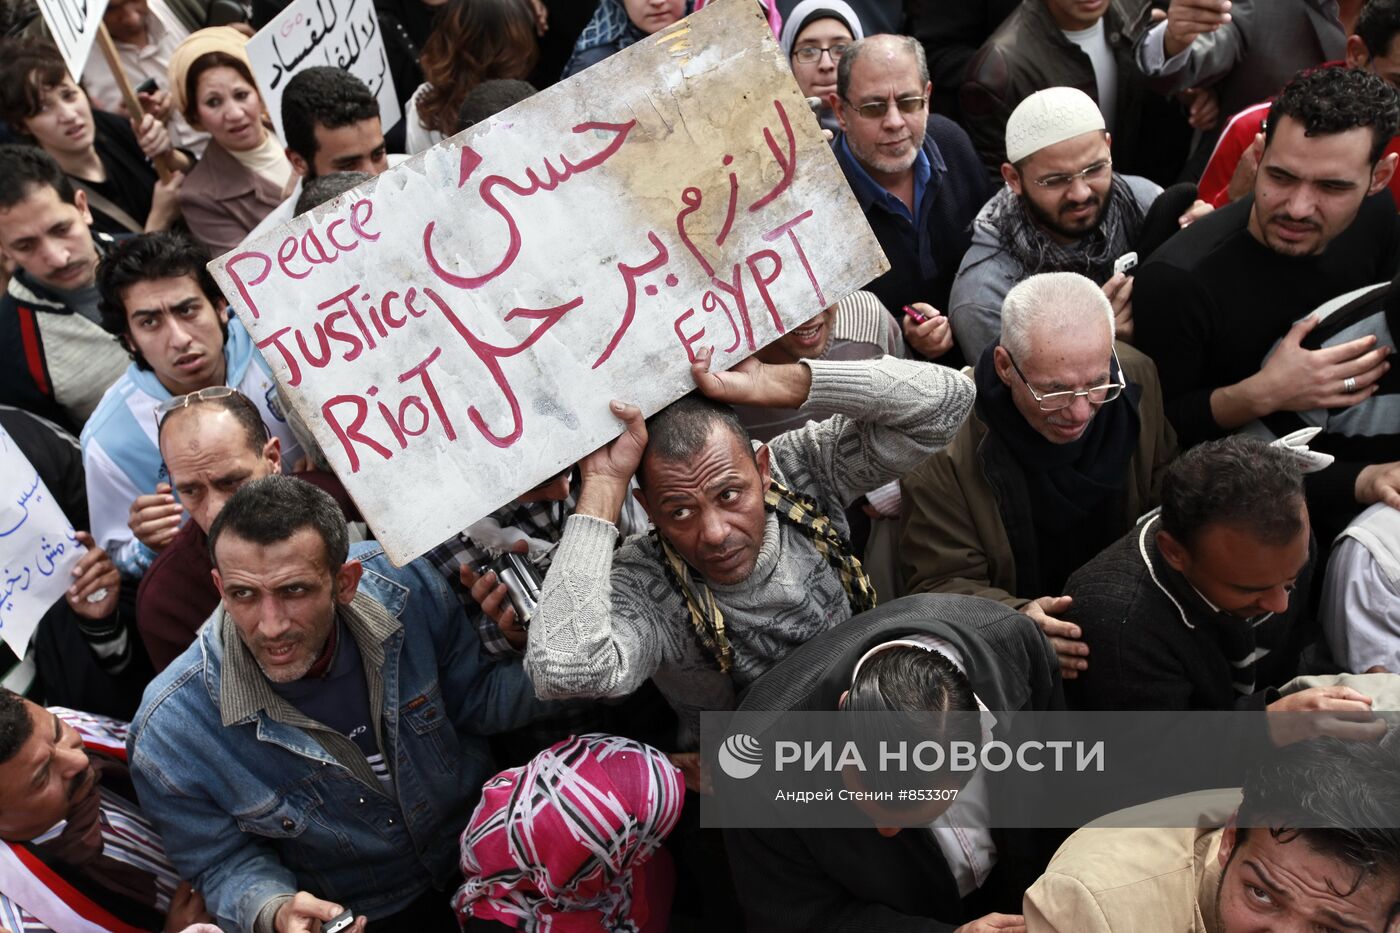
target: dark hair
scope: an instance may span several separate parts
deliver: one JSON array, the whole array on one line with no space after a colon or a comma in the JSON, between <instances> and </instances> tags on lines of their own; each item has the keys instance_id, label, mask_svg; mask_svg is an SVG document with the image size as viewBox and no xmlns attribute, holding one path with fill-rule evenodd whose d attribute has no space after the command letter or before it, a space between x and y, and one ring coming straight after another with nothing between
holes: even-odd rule
<instances>
[{"instance_id":1,"label":"dark hair","mask_svg":"<svg viewBox=\"0 0 1400 933\"><path fill-rule=\"evenodd\" d=\"M313 162L317 149L315 126L336 129L378 117L380 108L373 94L363 81L347 71L333 66L315 66L299 72L288 81L281 100L281 113L287 148L298 154L309 163Z\"/></svg>"},{"instance_id":2,"label":"dark hair","mask_svg":"<svg viewBox=\"0 0 1400 933\"><path fill-rule=\"evenodd\" d=\"M243 486L228 500L208 531L208 545L211 562L218 568L216 549L218 540L225 532L254 544L268 546L285 541L304 528L314 529L324 544L328 570L335 572L345 563L349 546L348 529L341 509L331 496L311 484L288 476L277 474L253 481Z\"/></svg>"},{"instance_id":3,"label":"dark hair","mask_svg":"<svg viewBox=\"0 0 1400 933\"><path fill-rule=\"evenodd\" d=\"M0 688L0 765L8 763L19 751L29 739L33 732L33 723L23 698L18 694L6 688Z\"/></svg>"},{"instance_id":4,"label":"dark hair","mask_svg":"<svg viewBox=\"0 0 1400 933\"><path fill-rule=\"evenodd\" d=\"M302 191L295 206L295 212L298 216L374 178L371 174L363 172L333 172L303 180Z\"/></svg>"},{"instance_id":5,"label":"dark hair","mask_svg":"<svg viewBox=\"0 0 1400 933\"><path fill-rule=\"evenodd\" d=\"M10 124L14 130L28 136L24 122L40 111L44 93L62 83L68 74L65 62L54 44L46 39L30 37L0 39L0 119Z\"/></svg>"},{"instance_id":6,"label":"dark hair","mask_svg":"<svg viewBox=\"0 0 1400 933\"><path fill-rule=\"evenodd\" d=\"M976 748L981 746L981 728L978 703L968 677L943 653L899 644L871 654L856 671L843 706L851 736L866 748L898 747L902 743L915 744L929 740L951 751L954 743L968 743ZM887 773L883 769L860 776L863 789L876 792L894 790L911 781L911 775L899 769ZM927 781L929 787L954 785L962 786L971 775L946 769L912 778L916 781ZM900 810L909 808L905 804L885 803L887 809ZM903 795L889 794L888 800L903 800Z\"/></svg>"},{"instance_id":7,"label":"dark hair","mask_svg":"<svg viewBox=\"0 0 1400 933\"><path fill-rule=\"evenodd\" d=\"M1266 828L1277 841L1285 845L1301 837L1314 849L1357 869L1357 879L1350 890L1333 892L1347 897L1370 877L1400 876L1400 757L1388 743L1377 744L1326 737L1297 742L1271 751L1265 759L1251 768L1243 783L1243 799L1237 814L1237 843L1231 859L1252 828ZM1400 913L1400 900L1389 906L1389 919Z\"/></svg>"},{"instance_id":8,"label":"dark hair","mask_svg":"<svg viewBox=\"0 0 1400 933\"><path fill-rule=\"evenodd\" d=\"M54 189L61 201L71 205L75 203L75 189L71 181L51 156L36 146L12 144L0 145L0 208L8 210L32 194L36 188L49 187Z\"/></svg>"},{"instance_id":9,"label":"dark hair","mask_svg":"<svg viewBox=\"0 0 1400 933\"><path fill-rule=\"evenodd\" d=\"M852 68L870 43L877 39L882 40L879 44L884 44L884 40L895 40L896 45L915 58L919 71L921 89L929 83L929 74L926 56L922 43L910 36L896 36L885 34L865 37L852 43L848 48L837 65L837 94L843 100L847 98Z\"/></svg>"},{"instance_id":10,"label":"dark hair","mask_svg":"<svg viewBox=\"0 0 1400 933\"><path fill-rule=\"evenodd\" d=\"M108 250L97 270L97 283L100 298L99 305L103 328L123 340L123 344L139 369L150 370L150 365L129 339L129 324L123 294L132 284L160 279L173 279L192 276L209 302L216 306L224 299L206 265L210 259L205 249L182 232L163 231L143 234L118 241ZM221 322L223 334L227 340L227 323Z\"/></svg>"},{"instance_id":11,"label":"dark hair","mask_svg":"<svg viewBox=\"0 0 1400 933\"><path fill-rule=\"evenodd\" d=\"M752 442L747 430L731 407L708 398L697 391L693 391L660 410L646 420L648 440L636 477L639 485L645 486L644 474L647 463L655 459L675 461L686 461L697 455L703 449L713 430L716 426L728 431L738 438L743 448L753 457Z\"/></svg>"},{"instance_id":12,"label":"dark hair","mask_svg":"<svg viewBox=\"0 0 1400 933\"><path fill-rule=\"evenodd\" d=\"M960 712L976 712L978 708L971 684L965 674L941 652L901 645L884 649L869 657L855 674L843 709L859 712L907 711Z\"/></svg>"},{"instance_id":13,"label":"dark hair","mask_svg":"<svg viewBox=\"0 0 1400 933\"><path fill-rule=\"evenodd\" d=\"M459 110L467 93L483 80L499 78L522 79L531 73L538 58L539 51L533 15L527 0L450 0L423 46L420 64L427 88L417 102L415 116L426 126L447 136L456 132Z\"/></svg>"},{"instance_id":14,"label":"dark hair","mask_svg":"<svg viewBox=\"0 0 1400 933\"><path fill-rule=\"evenodd\" d=\"M225 67L232 69L260 95L257 82L252 75L248 66L242 59L223 51L212 51L198 57L188 68L185 77L183 116L190 125L199 125L197 91L199 78L206 72L216 68Z\"/></svg>"},{"instance_id":15,"label":"dark hair","mask_svg":"<svg viewBox=\"0 0 1400 933\"><path fill-rule=\"evenodd\" d=\"M1362 41L1371 57L1387 56L1397 33L1400 33L1400 0L1367 0L1358 17L1353 31Z\"/></svg>"},{"instance_id":16,"label":"dark hair","mask_svg":"<svg viewBox=\"0 0 1400 933\"><path fill-rule=\"evenodd\" d=\"M219 411L228 413L243 430L248 449L260 454L270 436L270 432L259 411L252 401L240 392L234 391L228 395L199 400L171 411L158 423L158 440L169 424L184 417L187 413L196 412L202 413Z\"/></svg>"},{"instance_id":17,"label":"dark hair","mask_svg":"<svg viewBox=\"0 0 1400 933\"><path fill-rule=\"evenodd\" d=\"M1400 100L1395 89L1379 77L1362 69L1339 67L1324 67L1299 73L1288 83L1270 108L1266 128L1266 146L1271 143L1282 117L1287 115L1301 124L1308 137L1343 133L1356 128L1369 128L1373 137L1369 160L1374 163L1381 158L1385 148L1400 127Z\"/></svg>"},{"instance_id":18,"label":"dark hair","mask_svg":"<svg viewBox=\"0 0 1400 933\"><path fill-rule=\"evenodd\" d=\"M456 133L483 121L534 95L538 90L527 81L512 79L493 79L483 81L466 94L458 113Z\"/></svg>"},{"instance_id":19,"label":"dark hair","mask_svg":"<svg viewBox=\"0 0 1400 933\"><path fill-rule=\"evenodd\" d=\"M1302 477L1294 456L1257 438L1236 435L1200 444L1185 452L1167 468L1162 485L1161 528L1186 547L1191 548L1202 531L1211 524L1233 525L1247 530L1263 543L1282 544L1294 539L1305 526L1300 513L1304 502Z\"/></svg>"}]
</instances>

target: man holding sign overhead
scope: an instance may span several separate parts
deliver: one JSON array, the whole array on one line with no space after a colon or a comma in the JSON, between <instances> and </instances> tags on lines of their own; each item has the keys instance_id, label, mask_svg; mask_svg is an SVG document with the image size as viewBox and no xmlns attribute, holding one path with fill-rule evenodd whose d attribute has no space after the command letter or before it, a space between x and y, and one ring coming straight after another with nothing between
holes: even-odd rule
<instances>
[{"instance_id":1,"label":"man holding sign overhead","mask_svg":"<svg viewBox=\"0 0 1400 933\"><path fill-rule=\"evenodd\" d=\"M775 366L750 358L726 373L710 372L710 350L691 367L699 390L644 420L638 408L614 401L610 410L627 425L623 435L580 462L582 481L576 512L568 519L530 628L525 667L541 697L624 696L652 677L695 739L702 710L733 708L734 696L800 644L874 604L873 591L848 543L844 509L865 492L895 479L951 440L973 405L971 381L951 368L887 357L863 363L814 360ZM799 408L828 417L755 446L729 406L734 404ZM617 518L633 473L656 532L613 549Z\"/></svg>"}]
</instances>

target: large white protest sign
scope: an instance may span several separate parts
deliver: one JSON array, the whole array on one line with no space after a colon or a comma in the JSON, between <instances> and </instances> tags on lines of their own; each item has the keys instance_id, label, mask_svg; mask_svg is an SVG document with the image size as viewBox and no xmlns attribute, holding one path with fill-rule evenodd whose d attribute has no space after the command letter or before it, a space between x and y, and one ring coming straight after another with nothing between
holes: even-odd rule
<instances>
[{"instance_id":1,"label":"large white protest sign","mask_svg":"<svg viewBox=\"0 0 1400 933\"><path fill-rule=\"evenodd\" d=\"M374 3L370 0L296 0L283 9L247 43L246 49L265 104L280 138L286 140L281 114L281 99L287 83L297 72L315 66L335 66L349 71L367 84L379 103L382 127L385 132L398 122L401 112L398 91L394 85Z\"/></svg>"},{"instance_id":2,"label":"large white protest sign","mask_svg":"<svg viewBox=\"0 0 1400 933\"><path fill-rule=\"evenodd\" d=\"M626 399L650 414L694 387L689 365L698 351L713 345L716 367L732 365L885 271L885 259L764 21L752 0L723 0L221 259L209 266L391 558L400 563L441 542L620 433L608 400Z\"/></svg>"},{"instance_id":3,"label":"large white protest sign","mask_svg":"<svg viewBox=\"0 0 1400 933\"><path fill-rule=\"evenodd\" d=\"M71 572L85 551L75 538L73 527L31 464L6 431L0 427L0 637L22 658L41 618L72 584Z\"/></svg>"},{"instance_id":4,"label":"large white protest sign","mask_svg":"<svg viewBox=\"0 0 1400 933\"><path fill-rule=\"evenodd\" d=\"M37 0L37 4L50 35L64 60L70 74L76 82L81 78L107 4L107 0Z\"/></svg>"}]
</instances>

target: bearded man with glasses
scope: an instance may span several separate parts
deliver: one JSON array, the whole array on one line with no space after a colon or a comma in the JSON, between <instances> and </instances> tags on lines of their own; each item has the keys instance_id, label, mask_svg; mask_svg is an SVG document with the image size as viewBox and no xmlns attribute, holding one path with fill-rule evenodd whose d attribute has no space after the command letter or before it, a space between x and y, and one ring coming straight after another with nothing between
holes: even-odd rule
<instances>
[{"instance_id":1,"label":"bearded man with glasses","mask_svg":"<svg viewBox=\"0 0 1400 933\"><path fill-rule=\"evenodd\" d=\"M920 356L951 365L961 365L945 313L957 266L970 243L970 224L992 191L966 133L952 121L927 111L932 89L922 46L910 37L879 34L850 44L837 67L837 91L827 98L842 130L831 143L836 157L892 268L867 286L891 312L909 307L902 320L905 339Z\"/></svg>"},{"instance_id":2,"label":"bearded man with glasses","mask_svg":"<svg viewBox=\"0 0 1400 933\"><path fill-rule=\"evenodd\" d=\"M982 209L973 225L971 248L964 257L952 290L950 316L957 346L968 360L974 360L999 337L1001 305L1009 289L1027 276L1047 272L1078 272L1100 285L1113 304L1118 339L1132 342L1132 278L1115 267L1126 254L1147 249L1148 213L1164 190L1150 179L1115 172L1112 145L1103 114L1088 93L1069 87L1055 87L1037 92L1020 103L1005 124L1006 161L1001 166L1002 189ZM1178 214L1195 195L1171 192L1158 210L1170 210L1162 236L1212 209L1202 201L1178 218Z\"/></svg>"},{"instance_id":3,"label":"bearded man with glasses","mask_svg":"<svg viewBox=\"0 0 1400 933\"><path fill-rule=\"evenodd\" d=\"M1124 343L1115 344L1112 306L1098 285L1077 273L1059 272L1032 276L1009 291L1002 309L1000 340L985 349L973 372L978 394L973 413L952 443L904 478L905 521L900 547L901 571L909 592L965 593L997 600L1034 619L1055 646L1065 680L1077 678L1093 662L1076 626L1062 620L1072 601L1062 594L1069 575L1130 529L1137 517L1157 504L1162 474L1176 452L1175 437L1164 414L1154 363Z\"/></svg>"}]
</instances>

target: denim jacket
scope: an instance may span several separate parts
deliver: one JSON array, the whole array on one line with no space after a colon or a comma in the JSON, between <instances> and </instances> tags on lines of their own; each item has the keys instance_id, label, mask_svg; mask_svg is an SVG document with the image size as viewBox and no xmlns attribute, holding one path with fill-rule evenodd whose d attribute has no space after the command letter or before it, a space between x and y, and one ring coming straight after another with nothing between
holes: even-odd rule
<instances>
[{"instance_id":1,"label":"denim jacket","mask_svg":"<svg viewBox=\"0 0 1400 933\"><path fill-rule=\"evenodd\" d=\"M444 890L458 877L457 838L494 767L485 735L518 727L551 707L537 699L519 661L492 663L483 658L475 628L439 574L422 560L395 569L375 543L351 549L365 567L354 602L339 610L364 659L373 711L385 760L392 763L394 797L385 792L352 742L307 718L273 694L221 607L195 642L148 687L127 741L133 780L182 877L191 880L223 927L253 933L261 911L274 899L303 889L378 920L400 910L431 887Z\"/></svg>"}]
</instances>

